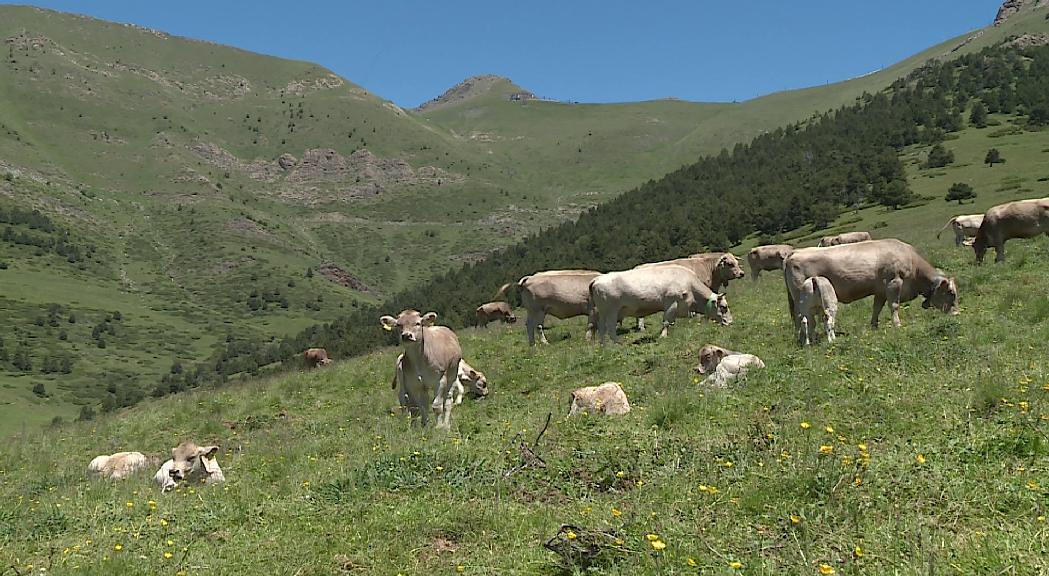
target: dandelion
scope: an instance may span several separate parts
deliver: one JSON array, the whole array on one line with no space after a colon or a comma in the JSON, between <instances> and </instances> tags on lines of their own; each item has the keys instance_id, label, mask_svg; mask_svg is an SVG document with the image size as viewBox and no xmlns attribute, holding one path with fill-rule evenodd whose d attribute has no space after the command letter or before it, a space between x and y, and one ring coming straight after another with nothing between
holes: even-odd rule
<instances>
[{"instance_id":1,"label":"dandelion","mask_svg":"<svg viewBox=\"0 0 1049 576\"><path fill-rule=\"evenodd\" d=\"M465 567L462 565L457 565L456 568L456 572L458 573L462 573L465 571Z\"/></svg>"},{"instance_id":2,"label":"dandelion","mask_svg":"<svg viewBox=\"0 0 1049 576\"><path fill-rule=\"evenodd\" d=\"M124 547L120 544L115 544L113 547L114 551L116 551L118 552L122 550L123 548Z\"/></svg>"},{"instance_id":3,"label":"dandelion","mask_svg":"<svg viewBox=\"0 0 1049 576\"><path fill-rule=\"evenodd\" d=\"M828 434L832 434L834 433L834 429L831 425L827 425L825 428L825 430Z\"/></svg>"},{"instance_id":4,"label":"dandelion","mask_svg":"<svg viewBox=\"0 0 1049 576\"><path fill-rule=\"evenodd\" d=\"M666 548L666 543L661 540L657 540L650 543L651 547L656 551L660 551Z\"/></svg>"},{"instance_id":5,"label":"dandelion","mask_svg":"<svg viewBox=\"0 0 1049 576\"><path fill-rule=\"evenodd\" d=\"M165 519L161 518L160 521L161 526L166 526L168 525L168 521Z\"/></svg>"},{"instance_id":6,"label":"dandelion","mask_svg":"<svg viewBox=\"0 0 1049 576\"><path fill-rule=\"evenodd\" d=\"M572 540L576 539L577 538L577 534L573 531L569 530L565 535L567 539Z\"/></svg>"},{"instance_id":7,"label":"dandelion","mask_svg":"<svg viewBox=\"0 0 1049 576\"><path fill-rule=\"evenodd\" d=\"M831 566L825 563L820 563L818 567L820 574L825 575L830 575L835 574L835 569Z\"/></svg>"},{"instance_id":8,"label":"dandelion","mask_svg":"<svg viewBox=\"0 0 1049 576\"><path fill-rule=\"evenodd\" d=\"M698 565L697 561L693 558L689 557L686 562L687 565L691 567L697 567Z\"/></svg>"},{"instance_id":9,"label":"dandelion","mask_svg":"<svg viewBox=\"0 0 1049 576\"><path fill-rule=\"evenodd\" d=\"M168 539L166 542L166 543L168 546L172 546L174 545L174 541L172 539Z\"/></svg>"},{"instance_id":10,"label":"dandelion","mask_svg":"<svg viewBox=\"0 0 1049 576\"><path fill-rule=\"evenodd\" d=\"M862 452L866 452L868 448L866 444L864 443L858 443L857 446L858 450Z\"/></svg>"},{"instance_id":11,"label":"dandelion","mask_svg":"<svg viewBox=\"0 0 1049 576\"><path fill-rule=\"evenodd\" d=\"M1025 412L1029 410L1029 402L1026 401L1022 401L1018 404L1021 411Z\"/></svg>"},{"instance_id":12,"label":"dandelion","mask_svg":"<svg viewBox=\"0 0 1049 576\"><path fill-rule=\"evenodd\" d=\"M730 468L734 466L734 463L731 461L726 461L721 465L726 468Z\"/></svg>"},{"instance_id":13,"label":"dandelion","mask_svg":"<svg viewBox=\"0 0 1049 576\"><path fill-rule=\"evenodd\" d=\"M134 502L130 501L126 502L126 507L129 508L133 508L134 506Z\"/></svg>"},{"instance_id":14,"label":"dandelion","mask_svg":"<svg viewBox=\"0 0 1049 576\"><path fill-rule=\"evenodd\" d=\"M833 446L831 445L820 445L819 449L819 453L822 455L829 455L833 453Z\"/></svg>"},{"instance_id":15,"label":"dandelion","mask_svg":"<svg viewBox=\"0 0 1049 576\"><path fill-rule=\"evenodd\" d=\"M660 539L659 535L652 533L650 533L646 535L646 539L650 542L652 542L660 540Z\"/></svg>"},{"instance_id":16,"label":"dandelion","mask_svg":"<svg viewBox=\"0 0 1049 576\"><path fill-rule=\"evenodd\" d=\"M789 516L791 523L795 525L800 524L802 518L797 515L793 514Z\"/></svg>"},{"instance_id":17,"label":"dandelion","mask_svg":"<svg viewBox=\"0 0 1049 576\"><path fill-rule=\"evenodd\" d=\"M1033 480L1029 480L1026 484L1026 487L1032 490L1037 490L1041 487L1040 486L1037 482Z\"/></svg>"},{"instance_id":18,"label":"dandelion","mask_svg":"<svg viewBox=\"0 0 1049 576\"><path fill-rule=\"evenodd\" d=\"M729 562L729 567L735 570L738 570L742 569L743 565L741 562L737 561L731 561L733 562Z\"/></svg>"},{"instance_id":19,"label":"dandelion","mask_svg":"<svg viewBox=\"0 0 1049 576\"><path fill-rule=\"evenodd\" d=\"M861 547L857 545L858 546L855 546L853 551L853 555L855 558L859 558L863 556L864 553Z\"/></svg>"},{"instance_id":20,"label":"dandelion","mask_svg":"<svg viewBox=\"0 0 1049 576\"><path fill-rule=\"evenodd\" d=\"M620 470L616 472L616 476L617 478L621 478L625 477L625 472L622 470Z\"/></svg>"},{"instance_id":21,"label":"dandelion","mask_svg":"<svg viewBox=\"0 0 1049 576\"><path fill-rule=\"evenodd\" d=\"M1040 515L1035 519L1039 522L1045 522L1046 520L1046 516L1044 515Z\"/></svg>"},{"instance_id":22,"label":"dandelion","mask_svg":"<svg viewBox=\"0 0 1049 576\"><path fill-rule=\"evenodd\" d=\"M810 428L811 426L811 424L810 423L806 421L802 421L800 424L801 428L806 430Z\"/></svg>"},{"instance_id":23,"label":"dandelion","mask_svg":"<svg viewBox=\"0 0 1049 576\"><path fill-rule=\"evenodd\" d=\"M153 500L149 500L147 503L147 505L151 508L156 508L157 503Z\"/></svg>"},{"instance_id":24,"label":"dandelion","mask_svg":"<svg viewBox=\"0 0 1049 576\"><path fill-rule=\"evenodd\" d=\"M923 454L919 453L920 454L917 454L915 458L917 463L921 465L925 464L926 460L926 459Z\"/></svg>"},{"instance_id":25,"label":"dandelion","mask_svg":"<svg viewBox=\"0 0 1049 576\"><path fill-rule=\"evenodd\" d=\"M436 465L436 471L440 472L444 470L443 466L438 465L437 467Z\"/></svg>"},{"instance_id":26,"label":"dandelion","mask_svg":"<svg viewBox=\"0 0 1049 576\"><path fill-rule=\"evenodd\" d=\"M622 513L618 508L612 507L611 509L611 513L613 517L620 517Z\"/></svg>"},{"instance_id":27,"label":"dandelion","mask_svg":"<svg viewBox=\"0 0 1049 576\"><path fill-rule=\"evenodd\" d=\"M639 480L636 481L636 485L638 488L642 487L644 483L643 481L639 479Z\"/></svg>"},{"instance_id":28,"label":"dandelion","mask_svg":"<svg viewBox=\"0 0 1049 576\"><path fill-rule=\"evenodd\" d=\"M170 559L173 557L173 553L169 551L165 551L162 556L166 559Z\"/></svg>"}]
</instances>

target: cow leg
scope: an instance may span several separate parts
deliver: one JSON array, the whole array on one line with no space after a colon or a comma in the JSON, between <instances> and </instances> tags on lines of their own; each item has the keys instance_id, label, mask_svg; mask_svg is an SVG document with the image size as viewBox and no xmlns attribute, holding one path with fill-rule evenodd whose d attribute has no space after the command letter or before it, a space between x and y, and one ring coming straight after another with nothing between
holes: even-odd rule
<instances>
[{"instance_id":1,"label":"cow leg","mask_svg":"<svg viewBox=\"0 0 1049 576\"><path fill-rule=\"evenodd\" d=\"M680 304L678 301L673 301L665 308L662 325L662 329L660 333L660 338L667 338L669 326L673 323L677 316L677 312L679 308Z\"/></svg>"},{"instance_id":2,"label":"cow leg","mask_svg":"<svg viewBox=\"0 0 1049 576\"><path fill-rule=\"evenodd\" d=\"M900 297L900 293L903 283L902 279L896 278L887 285L886 294L886 298L890 307L892 322L895 327L899 327L901 324L899 317Z\"/></svg>"},{"instance_id":3,"label":"cow leg","mask_svg":"<svg viewBox=\"0 0 1049 576\"><path fill-rule=\"evenodd\" d=\"M965 239L964 231L956 230L956 236L955 241L956 247L961 247Z\"/></svg>"},{"instance_id":4,"label":"cow leg","mask_svg":"<svg viewBox=\"0 0 1049 576\"><path fill-rule=\"evenodd\" d=\"M644 317L638 316L636 319L636 330L640 332L644 332L645 328Z\"/></svg>"},{"instance_id":5,"label":"cow leg","mask_svg":"<svg viewBox=\"0 0 1049 576\"><path fill-rule=\"evenodd\" d=\"M541 325L545 318L545 312L541 311L529 311L526 324L529 345L534 346L536 342L535 337L536 328L539 328L542 336ZM545 343L545 336L543 336L543 343Z\"/></svg>"},{"instance_id":6,"label":"cow leg","mask_svg":"<svg viewBox=\"0 0 1049 576\"><path fill-rule=\"evenodd\" d=\"M592 342L594 331L598 329L598 315L596 309L596 307L588 312L587 319L587 326L585 334L585 339L587 343Z\"/></svg>"},{"instance_id":7,"label":"cow leg","mask_svg":"<svg viewBox=\"0 0 1049 576\"><path fill-rule=\"evenodd\" d=\"M828 343L833 343L836 337L834 331L834 327L836 319L836 309L832 309L825 310L824 320Z\"/></svg>"},{"instance_id":8,"label":"cow leg","mask_svg":"<svg viewBox=\"0 0 1049 576\"><path fill-rule=\"evenodd\" d=\"M801 315L801 319L800 321L801 327L798 333L799 344L803 346L808 346L811 344L809 334L809 321L806 315Z\"/></svg>"},{"instance_id":9,"label":"cow leg","mask_svg":"<svg viewBox=\"0 0 1049 576\"><path fill-rule=\"evenodd\" d=\"M995 250L996 254L995 261L997 263L1004 262L1005 258L1005 242L1003 241L1000 243L995 245Z\"/></svg>"},{"instance_id":10,"label":"cow leg","mask_svg":"<svg viewBox=\"0 0 1049 576\"><path fill-rule=\"evenodd\" d=\"M599 319L600 324L599 335L600 343L604 344L607 337L613 343L617 342L617 334L616 327L618 323L618 312L612 313L601 315Z\"/></svg>"},{"instance_id":11,"label":"cow leg","mask_svg":"<svg viewBox=\"0 0 1049 576\"><path fill-rule=\"evenodd\" d=\"M871 322L871 326L874 330L878 328L879 320L879 316L886 301L884 296L875 294Z\"/></svg>"},{"instance_id":12,"label":"cow leg","mask_svg":"<svg viewBox=\"0 0 1049 576\"><path fill-rule=\"evenodd\" d=\"M426 406L425 387L421 380L417 380L413 386L409 386L407 391L408 401L408 408L411 424L419 424L425 428L428 424L429 416L427 411L424 407Z\"/></svg>"},{"instance_id":13,"label":"cow leg","mask_svg":"<svg viewBox=\"0 0 1049 576\"><path fill-rule=\"evenodd\" d=\"M757 267L752 267L752 280L753 282L757 282L760 275L761 269Z\"/></svg>"}]
</instances>

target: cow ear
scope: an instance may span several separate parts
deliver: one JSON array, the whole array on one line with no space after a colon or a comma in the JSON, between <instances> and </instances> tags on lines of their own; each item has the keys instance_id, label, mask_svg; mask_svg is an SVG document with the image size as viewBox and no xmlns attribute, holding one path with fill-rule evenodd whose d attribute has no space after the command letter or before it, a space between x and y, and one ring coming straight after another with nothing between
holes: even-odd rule
<instances>
[{"instance_id":1,"label":"cow ear","mask_svg":"<svg viewBox=\"0 0 1049 576\"><path fill-rule=\"evenodd\" d=\"M436 312L430 312L425 313L422 318L422 322L424 326L431 326L434 322L438 316Z\"/></svg>"},{"instance_id":2,"label":"cow ear","mask_svg":"<svg viewBox=\"0 0 1049 576\"><path fill-rule=\"evenodd\" d=\"M213 459L217 453L220 447L212 445L213 446L204 446L198 448L198 455L211 459Z\"/></svg>"},{"instance_id":3,"label":"cow ear","mask_svg":"<svg viewBox=\"0 0 1049 576\"><path fill-rule=\"evenodd\" d=\"M389 315L385 315L380 318L381 325L386 331L391 331L396 324L396 319Z\"/></svg>"},{"instance_id":4,"label":"cow ear","mask_svg":"<svg viewBox=\"0 0 1049 576\"><path fill-rule=\"evenodd\" d=\"M468 371L468 375L471 380L479 380L481 377L481 373L472 368Z\"/></svg>"},{"instance_id":5,"label":"cow ear","mask_svg":"<svg viewBox=\"0 0 1049 576\"><path fill-rule=\"evenodd\" d=\"M938 287L938 289L945 290L949 288L950 284L950 280L946 278L941 278Z\"/></svg>"}]
</instances>

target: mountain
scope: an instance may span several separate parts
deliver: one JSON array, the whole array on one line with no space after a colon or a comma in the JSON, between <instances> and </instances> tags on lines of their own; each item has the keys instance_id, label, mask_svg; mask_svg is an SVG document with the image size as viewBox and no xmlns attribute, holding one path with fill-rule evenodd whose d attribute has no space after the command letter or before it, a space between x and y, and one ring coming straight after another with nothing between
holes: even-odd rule
<instances>
[{"instance_id":1,"label":"mountain","mask_svg":"<svg viewBox=\"0 0 1049 576\"><path fill-rule=\"evenodd\" d=\"M999 25L957 38L884 71L834 85L772 95L739 104L663 101L596 105L545 101L501 77L473 78L420 112L406 111L317 65L273 58L151 30L33 8L1 6L0 34L8 51L0 69L0 203L6 240L0 244L0 315L11 327L0 353L0 414L8 429L74 415L85 405L112 409L137 402L145 394L175 392L168 380L200 382L216 375L186 371L193 361L211 356L220 375L248 374L291 354L276 338L319 323L328 323L538 233L696 159L883 88L932 58L955 58L1021 33L1042 34L1047 28L1043 10L1026 7Z\"/></svg>"}]
</instances>

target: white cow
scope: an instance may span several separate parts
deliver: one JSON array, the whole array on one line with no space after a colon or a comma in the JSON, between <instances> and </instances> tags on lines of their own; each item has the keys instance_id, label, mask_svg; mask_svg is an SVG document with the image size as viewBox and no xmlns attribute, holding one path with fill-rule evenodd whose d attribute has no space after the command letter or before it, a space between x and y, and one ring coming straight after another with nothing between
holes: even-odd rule
<instances>
[{"instance_id":1,"label":"white cow","mask_svg":"<svg viewBox=\"0 0 1049 576\"><path fill-rule=\"evenodd\" d=\"M225 481L224 475L215 457L219 449L219 446L198 446L192 442L182 442L176 448L172 449L172 458L164 462L153 478L164 492L175 488L182 482L220 483Z\"/></svg>"},{"instance_id":2,"label":"white cow","mask_svg":"<svg viewBox=\"0 0 1049 576\"><path fill-rule=\"evenodd\" d=\"M958 248L967 242L967 238L974 238L983 222L984 214L973 214L971 215L961 215L951 218L943 228L938 232L936 237L940 239L941 233L949 227L953 228L955 235L955 243Z\"/></svg>"},{"instance_id":3,"label":"white cow","mask_svg":"<svg viewBox=\"0 0 1049 576\"><path fill-rule=\"evenodd\" d=\"M758 369L766 367L764 363L758 356L728 350L717 346L708 344L701 348L699 354L699 364L694 369L697 373L709 375L701 383L701 385L721 388L727 386L732 380L745 378L748 370L752 368Z\"/></svg>"},{"instance_id":4,"label":"white cow","mask_svg":"<svg viewBox=\"0 0 1049 576\"><path fill-rule=\"evenodd\" d=\"M835 338L834 328L838 306L838 300L833 286L828 278L821 276L815 276L807 278L799 290L796 311L797 316L796 325L800 324L798 338L800 344L807 346L811 344L811 336L815 336L816 321L820 321L824 327L828 342L834 342Z\"/></svg>"},{"instance_id":5,"label":"white cow","mask_svg":"<svg viewBox=\"0 0 1049 576\"><path fill-rule=\"evenodd\" d=\"M120 452L110 455L101 455L94 458L88 465L88 471L104 479L121 480L149 466L149 459L140 452Z\"/></svg>"}]
</instances>

